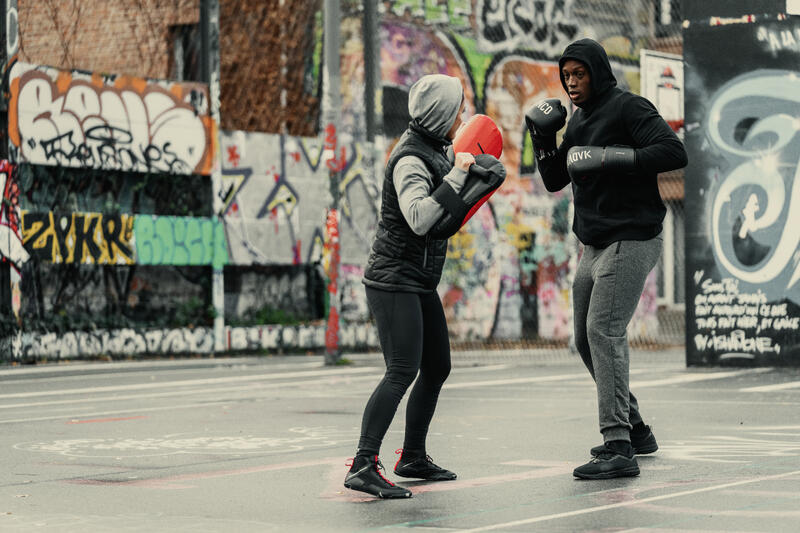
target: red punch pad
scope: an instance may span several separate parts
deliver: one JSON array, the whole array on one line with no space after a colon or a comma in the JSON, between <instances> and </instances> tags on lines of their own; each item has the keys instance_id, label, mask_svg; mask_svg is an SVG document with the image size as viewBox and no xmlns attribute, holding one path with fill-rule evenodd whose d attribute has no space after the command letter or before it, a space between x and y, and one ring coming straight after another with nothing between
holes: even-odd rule
<instances>
[{"instance_id":1,"label":"red punch pad","mask_svg":"<svg viewBox=\"0 0 800 533\"><path fill-rule=\"evenodd\" d=\"M453 148L455 153L464 152L470 153L474 155L483 153L492 155L499 159L502 153L503 141L502 134L493 120L488 116L481 114L477 114L470 118L458 132L453 142Z\"/></svg>"},{"instance_id":2,"label":"red punch pad","mask_svg":"<svg viewBox=\"0 0 800 533\"><path fill-rule=\"evenodd\" d=\"M502 153L503 141L502 134L493 120L488 116L481 114L476 114L468 120L458 132L453 142L454 153L467 152L474 155L483 153L492 155L499 159ZM494 193L496 189L490 191L471 208L464 219L462 225L466 223L474 214Z\"/></svg>"}]
</instances>

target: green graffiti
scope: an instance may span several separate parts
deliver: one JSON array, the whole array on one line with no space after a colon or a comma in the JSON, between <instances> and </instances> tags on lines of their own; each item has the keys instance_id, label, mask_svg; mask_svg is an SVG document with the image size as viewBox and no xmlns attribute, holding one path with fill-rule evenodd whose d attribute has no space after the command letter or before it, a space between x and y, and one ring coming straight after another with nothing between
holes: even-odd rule
<instances>
[{"instance_id":1,"label":"green graffiti","mask_svg":"<svg viewBox=\"0 0 800 533\"><path fill-rule=\"evenodd\" d=\"M525 170L530 169L531 173L534 170L535 164L533 147L531 138L526 129L523 135L523 142L521 158L521 167Z\"/></svg>"},{"instance_id":2,"label":"green graffiti","mask_svg":"<svg viewBox=\"0 0 800 533\"><path fill-rule=\"evenodd\" d=\"M423 14L422 5L422 0L395 0L391 2L391 11L398 16L403 16L407 11L413 16L420 16Z\"/></svg>"},{"instance_id":3,"label":"green graffiti","mask_svg":"<svg viewBox=\"0 0 800 533\"><path fill-rule=\"evenodd\" d=\"M134 239L138 264L153 265L211 265L215 268L220 268L228 262L227 244L223 224L218 219L182 217L161 217L145 215L137 215L134 222Z\"/></svg>"},{"instance_id":4,"label":"green graffiti","mask_svg":"<svg viewBox=\"0 0 800 533\"><path fill-rule=\"evenodd\" d=\"M392 0L390 10L396 15L402 17L407 13L414 17L422 18L428 24L445 24L451 29L461 29L470 27L469 17L472 11L471 0L448 0L446 4L438 0Z\"/></svg>"},{"instance_id":5,"label":"green graffiti","mask_svg":"<svg viewBox=\"0 0 800 533\"><path fill-rule=\"evenodd\" d=\"M452 28L462 28L470 26L470 22L469 17L472 11L471 0L448 0L448 22Z\"/></svg>"},{"instance_id":6,"label":"green graffiti","mask_svg":"<svg viewBox=\"0 0 800 533\"><path fill-rule=\"evenodd\" d=\"M424 0L424 6L425 20L430 23L446 23L448 20L447 13L444 6L440 5L437 0Z\"/></svg>"},{"instance_id":7,"label":"green graffiti","mask_svg":"<svg viewBox=\"0 0 800 533\"><path fill-rule=\"evenodd\" d=\"M466 58L469 63L470 70L475 84L476 98L481 101L484 97L484 89L486 74L488 68L492 60L492 55L481 53L477 51L477 42L473 39L468 38L458 34L453 34L453 36L463 51Z\"/></svg>"}]
</instances>

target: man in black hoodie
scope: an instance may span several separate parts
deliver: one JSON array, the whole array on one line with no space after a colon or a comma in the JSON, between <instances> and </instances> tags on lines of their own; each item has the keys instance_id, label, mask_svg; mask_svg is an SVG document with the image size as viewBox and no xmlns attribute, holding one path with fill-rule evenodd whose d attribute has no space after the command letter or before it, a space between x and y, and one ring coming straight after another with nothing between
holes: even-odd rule
<instances>
[{"instance_id":1,"label":"man in black hoodie","mask_svg":"<svg viewBox=\"0 0 800 533\"><path fill-rule=\"evenodd\" d=\"M551 192L559 191L571 182L575 209L573 230L584 246L573 284L573 308L576 346L597 387L600 428L605 444L591 448L592 460L574 470L576 478L599 479L639 475L635 454L653 453L658 447L650 428L642 420L636 399L629 391L629 357L626 330L643 290L646 278L658 260L662 245L662 224L666 211L658 190L657 173L681 168L687 164L687 157L681 142L648 100L618 88L606 53L600 44L590 39L583 39L568 45L559 61L561 83L576 108L559 146L555 134L565 125L567 112L558 99L549 99L538 103L525 114L544 186Z\"/></svg>"}]
</instances>

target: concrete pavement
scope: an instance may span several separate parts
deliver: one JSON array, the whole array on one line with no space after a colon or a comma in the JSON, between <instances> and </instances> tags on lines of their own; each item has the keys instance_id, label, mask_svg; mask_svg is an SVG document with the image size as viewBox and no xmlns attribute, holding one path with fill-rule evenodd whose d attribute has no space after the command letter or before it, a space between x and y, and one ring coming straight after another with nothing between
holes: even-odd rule
<instances>
[{"instance_id":1,"label":"concrete pavement","mask_svg":"<svg viewBox=\"0 0 800 533\"><path fill-rule=\"evenodd\" d=\"M570 471L587 460L589 447L599 443L594 386L577 357L504 352L457 354L429 436L428 450L436 462L459 473L459 480L441 483L405 482L390 472L402 441L403 405L389 431L381 455L390 479L412 488L415 497L402 501L380 501L342 487L346 460L354 453L363 406L384 369L379 354L349 355L351 366L324 367L320 356L88 363L0 369L0 531L263 531L332 532L410 529L421 531L797 531L800 527L800 422L800 371L796 369L732 368L686 369L681 351L633 353L632 382L647 421L653 425L661 450L639 458L642 474L636 478L601 481L577 481Z\"/></svg>"}]
</instances>

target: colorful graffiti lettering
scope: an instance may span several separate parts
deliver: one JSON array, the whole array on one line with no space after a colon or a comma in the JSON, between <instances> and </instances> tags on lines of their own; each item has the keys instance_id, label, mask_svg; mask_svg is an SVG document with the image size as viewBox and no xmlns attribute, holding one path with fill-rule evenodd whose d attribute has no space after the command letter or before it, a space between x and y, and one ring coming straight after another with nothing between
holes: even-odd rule
<instances>
[{"instance_id":1,"label":"colorful graffiti lettering","mask_svg":"<svg viewBox=\"0 0 800 533\"><path fill-rule=\"evenodd\" d=\"M55 263L133 264L134 260L132 241L133 216L125 215L108 215L97 213L36 213L22 211L22 242L29 254L38 260Z\"/></svg>"},{"instance_id":2,"label":"colorful graffiti lettering","mask_svg":"<svg viewBox=\"0 0 800 533\"><path fill-rule=\"evenodd\" d=\"M133 231L136 250L136 260L137 264L156 265L211 265L215 268L220 268L228 263L228 256L224 228L221 222L216 219L202 218L145 216L141 215L135 217Z\"/></svg>"},{"instance_id":3,"label":"colorful graffiti lettering","mask_svg":"<svg viewBox=\"0 0 800 533\"><path fill-rule=\"evenodd\" d=\"M415 18L422 19L429 24L446 24L452 29L469 28L469 17L472 13L471 0L449 0L445 2L434 0L390 0L384 3L384 9L388 4L388 9L394 14L400 17L410 16Z\"/></svg>"},{"instance_id":4,"label":"colorful graffiti lettering","mask_svg":"<svg viewBox=\"0 0 800 533\"><path fill-rule=\"evenodd\" d=\"M171 83L167 85L157 82L123 76L111 78L16 63L11 70L9 114L9 137L13 148L12 153L18 162L111 170L152 171L180 174L208 174L213 166L213 121L208 114L208 89L202 84Z\"/></svg>"}]
</instances>

